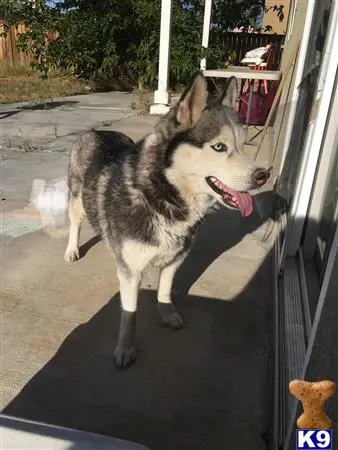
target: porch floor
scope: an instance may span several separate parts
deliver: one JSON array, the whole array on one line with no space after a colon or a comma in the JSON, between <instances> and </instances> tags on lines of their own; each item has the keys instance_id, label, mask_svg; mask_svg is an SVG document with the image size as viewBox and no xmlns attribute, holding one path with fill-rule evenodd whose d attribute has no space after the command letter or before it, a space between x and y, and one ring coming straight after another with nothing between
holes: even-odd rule
<instances>
[{"instance_id":1,"label":"porch floor","mask_svg":"<svg viewBox=\"0 0 338 450\"><path fill-rule=\"evenodd\" d=\"M119 318L118 286L113 262L102 242L98 242L87 224L83 227L81 238L83 257L75 264L64 264L63 255L66 244L66 229L48 233L40 230L14 238L2 235L1 262L2 331L1 404L4 413L39 421L108 435L140 443L154 450L229 450L247 448L258 450L266 448L262 434L266 432L271 406L270 374L272 321L271 256L272 237L263 241L272 193L267 189L256 195L257 208L249 219L243 220L237 214L224 209L208 217L202 226L193 250L179 272L175 284L175 301L186 325L181 331L172 331L158 326L155 291L158 275L155 269L146 274L140 299L137 330L139 350L138 359L128 370L120 371L115 367L112 356L118 330ZM4 177L3 190L9 212L28 214L24 209L33 179L64 176L68 159L64 153L22 153L8 151L3 162L3 174L9 167L11 175L9 181ZM156 118L140 116L122 120L113 127L135 136L134 130L150 131Z\"/></svg>"}]
</instances>

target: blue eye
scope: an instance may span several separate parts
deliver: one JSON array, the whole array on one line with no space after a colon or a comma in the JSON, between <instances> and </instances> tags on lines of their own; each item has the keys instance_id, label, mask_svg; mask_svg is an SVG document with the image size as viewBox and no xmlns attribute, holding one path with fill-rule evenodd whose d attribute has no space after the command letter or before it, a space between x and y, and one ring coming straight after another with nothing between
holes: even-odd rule
<instances>
[{"instance_id":1,"label":"blue eye","mask_svg":"<svg viewBox=\"0 0 338 450\"><path fill-rule=\"evenodd\" d=\"M226 152L228 150L226 145L222 143L218 143L213 145L212 146L212 147L215 151L220 152Z\"/></svg>"}]
</instances>

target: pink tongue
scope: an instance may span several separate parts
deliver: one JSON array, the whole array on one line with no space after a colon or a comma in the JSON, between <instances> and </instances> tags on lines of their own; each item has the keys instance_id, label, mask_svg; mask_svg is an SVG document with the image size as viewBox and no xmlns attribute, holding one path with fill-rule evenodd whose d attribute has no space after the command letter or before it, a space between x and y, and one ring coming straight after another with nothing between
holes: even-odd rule
<instances>
[{"instance_id":1,"label":"pink tongue","mask_svg":"<svg viewBox=\"0 0 338 450\"><path fill-rule=\"evenodd\" d=\"M237 192L235 196L241 213L244 218L250 216L253 211L253 201L252 197L249 193L245 192Z\"/></svg>"},{"instance_id":2,"label":"pink tongue","mask_svg":"<svg viewBox=\"0 0 338 450\"><path fill-rule=\"evenodd\" d=\"M246 218L252 214L253 210L253 201L252 197L249 193L245 192L240 192L232 190L228 188L227 188L229 193L236 199L239 209L243 217Z\"/></svg>"}]
</instances>

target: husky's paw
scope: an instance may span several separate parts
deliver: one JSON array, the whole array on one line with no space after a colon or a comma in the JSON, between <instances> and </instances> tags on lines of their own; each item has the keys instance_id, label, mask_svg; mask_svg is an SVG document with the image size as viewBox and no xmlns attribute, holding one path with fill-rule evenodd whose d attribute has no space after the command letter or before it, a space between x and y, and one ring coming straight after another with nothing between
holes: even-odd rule
<instances>
[{"instance_id":1,"label":"husky's paw","mask_svg":"<svg viewBox=\"0 0 338 450\"><path fill-rule=\"evenodd\" d=\"M65 253L64 258L66 262L73 262L78 260L80 256L79 255L79 249L77 248L75 249L71 248L67 248Z\"/></svg>"},{"instance_id":2,"label":"husky's paw","mask_svg":"<svg viewBox=\"0 0 338 450\"><path fill-rule=\"evenodd\" d=\"M125 348L119 345L115 348L114 355L115 361L118 367L121 368L125 368L127 367L135 361L137 355L136 348L135 346Z\"/></svg>"},{"instance_id":3,"label":"husky's paw","mask_svg":"<svg viewBox=\"0 0 338 450\"><path fill-rule=\"evenodd\" d=\"M158 305L158 309L161 321L163 325L170 327L174 329L181 329L183 326L183 321L179 314L177 312L175 308L172 303L159 303Z\"/></svg>"}]
</instances>

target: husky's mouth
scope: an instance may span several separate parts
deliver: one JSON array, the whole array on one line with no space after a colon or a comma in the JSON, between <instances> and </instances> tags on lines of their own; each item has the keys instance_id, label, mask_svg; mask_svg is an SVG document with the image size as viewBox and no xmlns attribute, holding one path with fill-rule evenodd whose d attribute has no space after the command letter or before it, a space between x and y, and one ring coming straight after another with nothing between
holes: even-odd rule
<instances>
[{"instance_id":1,"label":"husky's mouth","mask_svg":"<svg viewBox=\"0 0 338 450\"><path fill-rule=\"evenodd\" d=\"M242 192L236 191L228 187L215 177L211 176L205 178L208 184L217 194L221 195L224 203L228 206L235 209L239 210L244 218L250 216L253 210L253 200L251 195L247 192Z\"/></svg>"}]
</instances>

